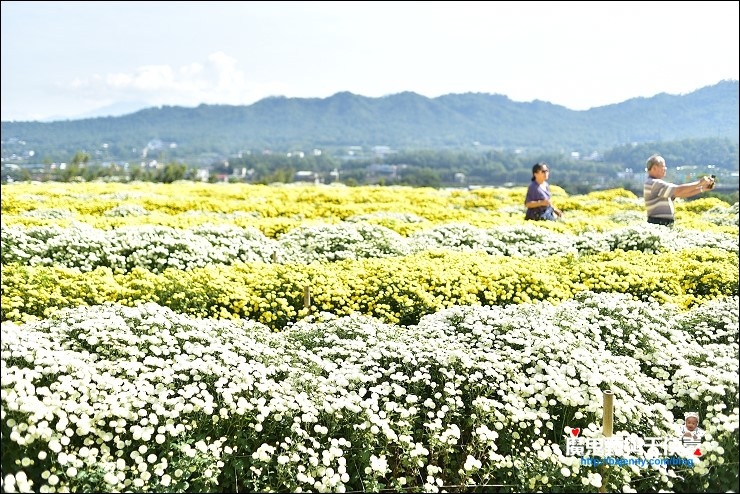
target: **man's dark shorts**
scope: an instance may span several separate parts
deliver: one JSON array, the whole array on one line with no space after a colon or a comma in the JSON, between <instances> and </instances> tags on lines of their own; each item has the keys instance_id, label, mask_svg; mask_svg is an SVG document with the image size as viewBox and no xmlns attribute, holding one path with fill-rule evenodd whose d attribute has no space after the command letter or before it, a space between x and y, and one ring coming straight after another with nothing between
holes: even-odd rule
<instances>
[{"instance_id":1,"label":"man's dark shorts","mask_svg":"<svg viewBox=\"0 0 740 494\"><path fill-rule=\"evenodd\" d=\"M648 217L647 221L648 223L662 225L667 226L671 226L674 224L674 220L672 219L653 217Z\"/></svg>"}]
</instances>

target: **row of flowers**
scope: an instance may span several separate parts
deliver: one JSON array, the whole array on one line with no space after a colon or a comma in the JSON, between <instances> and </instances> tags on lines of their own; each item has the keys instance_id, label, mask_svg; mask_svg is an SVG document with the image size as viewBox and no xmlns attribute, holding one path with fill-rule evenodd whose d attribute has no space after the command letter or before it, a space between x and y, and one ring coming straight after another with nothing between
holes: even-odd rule
<instances>
[{"instance_id":1,"label":"row of flowers","mask_svg":"<svg viewBox=\"0 0 740 494\"><path fill-rule=\"evenodd\" d=\"M453 305L503 305L541 300L564 301L583 291L626 293L639 300L654 300L687 308L721 296L738 295L738 253L712 248L701 248L665 252L617 251L581 256L572 255L494 256L480 251L464 252L449 250L428 251L402 257L361 259L303 265L290 264L240 263L229 265L212 265L187 271L171 268L159 273L138 268L122 275L104 267L88 272L56 266L30 266L20 263L2 264L2 320L23 321L50 316L56 309L115 302L130 305L151 301L185 314L200 317L252 319L279 330L313 312L326 311L342 316L358 312L392 323L415 324L423 316Z\"/></svg>"},{"instance_id":2,"label":"row of flowers","mask_svg":"<svg viewBox=\"0 0 740 494\"><path fill-rule=\"evenodd\" d=\"M274 239L268 238L255 228L211 225L182 230L159 226L124 227L111 230L101 230L80 224L70 227L9 227L2 224L0 248L3 265L16 262L28 265L60 266L88 271L107 266L116 273L127 273L138 267L159 273L170 267L183 270L215 265L229 265L239 262L254 262L296 264L401 256L432 250L481 251L494 256L546 256L560 254L586 255L617 250L638 250L644 252L678 251L693 248L709 247L739 253L738 235L668 228L643 223L602 232L585 232L578 235L554 232L537 224L484 229L465 224L447 224L421 231L405 237L386 227L365 223L346 223L298 227Z\"/></svg>"},{"instance_id":3,"label":"row of flowers","mask_svg":"<svg viewBox=\"0 0 740 494\"><path fill-rule=\"evenodd\" d=\"M383 211L411 214L431 220L447 218L444 222L460 218L449 216L463 212L522 212L526 187L465 189L443 189L377 186L347 187L340 184L326 185L291 184L259 185L237 184L206 184L190 182L180 182L173 184L134 183L125 184L101 183L74 184L54 183L18 183L2 185L3 213L42 215L45 211L58 217L66 216L117 217L186 214L195 210L220 214L243 213L258 217L284 217L299 216L305 219L332 217L344 218ZM634 208L639 200L633 193L619 189L595 192L584 196L570 196L560 187L552 186L551 191L561 201L573 201L566 209L581 209L579 205L596 215L603 211L629 210Z\"/></svg>"},{"instance_id":4,"label":"row of flowers","mask_svg":"<svg viewBox=\"0 0 740 494\"><path fill-rule=\"evenodd\" d=\"M592 492L598 490L632 492L737 491L738 436L738 297L719 298L687 312L617 294L584 292L569 301L492 307L455 306L424 317L417 325L401 327L360 315L317 314L276 333L257 322L192 319L152 303L131 307L110 304L60 311L43 321L22 324L2 322L2 489L6 492L128 491L149 492L381 491L433 492L497 486L511 492ZM670 457L681 461L604 468L587 464L566 445L569 437L598 438L601 433L603 392L614 392L614 438L638 446L622 453L625 460ZM684 411L698 411L706 434L699 450L676 447L667 454L657 439L673 445Z\"/></svg>"},{"instance_id":5,"label":"row of flowers","mask_svg":"<svg viewBox=\"0 0 740 494\"><path fill-rule=\"evenodd\" d=\"M449 189L445 190L402 187L359 187L355 188L307 185L261 186L238 184L14 184L2 186L2 220L9 226L70 226L80 222L105 230L127 226L132 227L147 225L164 226L183 230L204 225L223 225L256 228L272 239L297 227L338 222L366 222L387 227L404 236L450 223L463 223L484 229L519 226L524 223L524 188ZM576 234L645 223L644 202L630 191L615 189L570 196L557 186L552 187L554 199L566 213L563 221L549 222L544 226L553 231ZM738 235L738 204L730 205L716 198L708 197L690 201L676 200L677 227Z\"/></svg>"}]
</instances>

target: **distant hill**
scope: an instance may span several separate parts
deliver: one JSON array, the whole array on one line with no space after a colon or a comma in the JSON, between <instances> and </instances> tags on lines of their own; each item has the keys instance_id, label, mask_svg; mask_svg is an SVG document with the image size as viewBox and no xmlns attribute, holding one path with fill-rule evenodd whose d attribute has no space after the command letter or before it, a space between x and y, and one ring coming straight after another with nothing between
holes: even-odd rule
<instances>
[{"instance_id":1,"label":"distant hill","mask_svg":"<svg viewBox=\"0 0 740 494\"><path fill-rule=\"evenodd\" d=\"M152 152L165 150L168 158L175 159L202 155L227 156L250 150L286 150L337 149L352 146L386 146L397 149L455 149L475 147L505 150L577 151L586 154L626 144L699 138L727 138L737 141L739 133L739 81L729 80L683 95L659 94L650 98L637 98L580 112L542 101L526 103L514 102L504 95L476 93L452 94L431 98L408 92L373 99L343 91L325 99L270 97L247 106L203 105L194 108L174 107L148 108L123 116L47 122L2 122L2 155L4 160L14 153L33 151L38 159L67 160L78 150L116 160L127 160L142 156L142 150L150 147Z\"/></svg>"},{"instance_id":2,"label":"distant hill","mask_svg":"<svg viewBox=\"0 0 740 494\"><path fill-rule=\"evenodd\" d=\"M140 101L121 101L103 107L97 108L91 111L73 118L74 120L83 119L87 119L101 117L112 117L126 115L152 106ZM52 120L63 120L58 118ZM44 120L48 122L49 120Z\"/></svg>"}]
</instances>

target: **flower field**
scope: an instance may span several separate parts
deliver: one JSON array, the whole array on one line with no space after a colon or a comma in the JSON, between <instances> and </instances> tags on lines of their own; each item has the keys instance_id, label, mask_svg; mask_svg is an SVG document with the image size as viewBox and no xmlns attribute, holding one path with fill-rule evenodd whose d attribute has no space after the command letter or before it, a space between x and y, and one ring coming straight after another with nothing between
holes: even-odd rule
<instances>
[{"instance_id":1,"label":"flower field","mask_svg":"<svg viewBox=\"0 0 740 494\"><path fill-rule=\"evenodd\" d=\"M646 224L642 200L621 189L571 197L556 186L551 189L566 218L557 222L523 222L525 188L460 190L292 185L194 184L20 184L2 185L2 491L7 492L287 492L599 492L738 492L738 358L738 206L707 198L678 203L675 228ZM588 449L603 442L602 399L608 389L614 395L613 443L623 448L613 455ZM697 411L706 434L698 449L675 440L686 411ZM620 460L599 465L583 461L595 456Z\"/></svg>"}]
</instances>

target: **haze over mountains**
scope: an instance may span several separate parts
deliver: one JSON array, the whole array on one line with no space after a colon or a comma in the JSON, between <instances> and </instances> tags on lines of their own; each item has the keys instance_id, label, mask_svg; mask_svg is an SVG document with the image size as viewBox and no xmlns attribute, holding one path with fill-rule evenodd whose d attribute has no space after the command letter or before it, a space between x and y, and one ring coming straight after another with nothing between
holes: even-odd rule
<instances>
[{"instance_id":1,"label":"haze over mountains","mask_svg":"<svg viewBox=\"0 0 740 494\"><path fill-rule=\"evenodd\" d=\"M60 118L44 119L43 122L48 122L62 120L75 120L102 117L114 117L127 115L152 106L142 101L122 101L111 104L71 118Z\"/></svg>"},{"instance_id":2,"label":"haze over mountains","mask_svg":"<svg viewBox=\"0 0 740 494\"><path fill-rule=\"evenodd\" d=\"M455 149L474 148L512 150L578 151L585 155L625 144L700 138L729 138L736 142L740 133L738 95L740 86L737 80L729 80L683 95L659 94L650 98L635 98L624 102L583 111L575 111L543 101L520 103L501 95L479 93L450 94L430 99L409 91L375 99L343 91L327 98L300 98L270 97L247 106L203 105L193 108L170 106L144 109L125 115L47 122L2 122L2 155L27 151L54 159L67 159L78 150L93 152L103 148L111 159L130 159L154 141L162 143L170 158L183 158L209 153L227 156L250 150L301 150L345 148L351 146L386 146L399 149Z\"/></svg>"}]
</instances>

